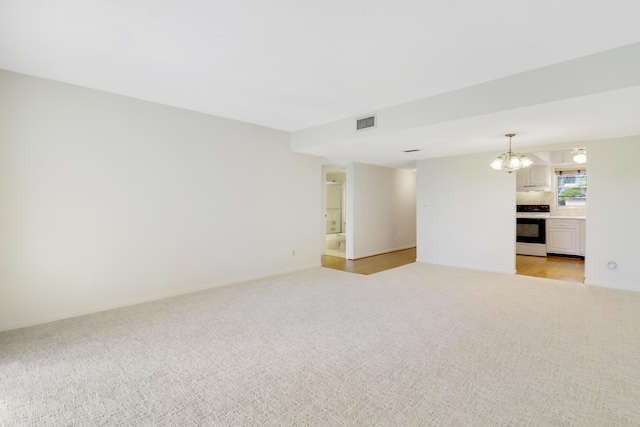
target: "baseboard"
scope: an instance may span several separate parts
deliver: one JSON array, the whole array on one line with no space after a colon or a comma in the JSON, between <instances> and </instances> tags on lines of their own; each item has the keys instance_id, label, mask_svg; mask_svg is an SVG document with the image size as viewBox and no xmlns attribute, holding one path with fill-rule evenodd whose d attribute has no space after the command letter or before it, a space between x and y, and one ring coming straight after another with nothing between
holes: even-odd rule
<instances>
[{"instance_id":1,"label":"baseboard","mask_svg":"<svg viewBox=\"0 0 640 427\"><path fill-rule=\"evenodd\" d=\"M604 282L595 282L589 281L587 277L585 277L584 284L590 286L605 288L625 291L640 292L640 285L636 285L634 288L632 285L628 286L621 286L620 284L616 284Z\"/></svg>"},{"instance_id":2,"label":"baseboard","mask_svg":"<svg viewBox=\"0 0 640 427\"><path fill-rule=\"evenodd\" d=\"M77 317L108 311L121 308L160 300L178 296L207 290L219 287L227 286L293 273L323 266L318 262L309 265L275 271L257 275L245 276L202 286L191 287L170 292L165 292L149 297L133 299L112 304L108 304L94 309L77 311L54 316L49 316L29 321L15 322L0 326L0 332L14 330Z\"/></svg>"},{"instance_id":3,"label":"baseboard","mask_svg":"<svg viewBox=\"0 0 640 427\"><path fill-rule=\"evenodd\" d=\"M467 265L463 264L453 264L443 263L439 261L421 259L417 259L416 262L419 262L427 264L458 268L469 270L481 271L485 272L496 273L502 274L515 275L515 270L498 270L488 269L484 267L480 266Z\"/></svg>"},{"instance_id":4,"label":"baseboard","mask_svg":"<svg viewBox=\"0 0 640 427\"><path fill-rule=\"evenodd\" d=\"M404 246L386 250L373 252L370 253L360 254L352 259L356 260L373 256L385 254L398 251L415 248L417 246L413 245L408 245L410 246Z\"/></svg>"}]
</instances>

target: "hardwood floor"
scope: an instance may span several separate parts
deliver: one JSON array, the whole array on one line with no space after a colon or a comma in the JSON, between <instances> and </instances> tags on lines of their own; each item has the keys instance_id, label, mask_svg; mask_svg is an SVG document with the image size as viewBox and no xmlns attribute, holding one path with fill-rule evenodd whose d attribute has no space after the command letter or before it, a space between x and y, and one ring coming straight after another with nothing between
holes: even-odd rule
<instances>
[{"instance_id":1,"label":"hardwood floor","mask_svg":"<svg viewBox=\"0 0 640 427\"><path fill-rule=\"evenodd\" d=\"M343 258L326 255L322 255L322 266L325 267L343 271L366 275L372 274L390 269L415 262L416 258L416 248L412 248L404 250L397 251L355 260L348 260Z\"/></svg>"},{"instance_id":2,"label":"hardwood floor","mask_svg":"<svg viewBox=\"0 0 640 427\"><path fill-rule=\"evenodd\" d=\"M529 276L542 277L553 279L584 283L584 260L580 259L557 257L543 257L520 255L516 255L516 266L517 274Z\"/></svg>"},{"instance_id":3,"label":"hardwood floor","mask_svg":"<svg viewBox=\"0 0 640 427\"><path fill-rule=\"evenodd\" d=\"M584 260L579 259L556 257L541 257L516 255L516 274L584 283ZM372 274L397 267L415 262L416 258L416 248L406 249L356 260L347 260L343 258L326 255L322 255L322 266L325 267L348 272L366 275Z\"/></svg>"}]
</instances>

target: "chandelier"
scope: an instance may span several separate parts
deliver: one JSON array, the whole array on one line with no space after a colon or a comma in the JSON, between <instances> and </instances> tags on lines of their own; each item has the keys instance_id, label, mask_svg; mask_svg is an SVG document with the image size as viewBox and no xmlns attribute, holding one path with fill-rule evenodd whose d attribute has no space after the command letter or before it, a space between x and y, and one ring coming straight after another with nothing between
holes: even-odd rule
<instances>
[{"instance_id":1,"label":"chandelier","mask_svg":"<svg viewBox=\"0 0 640 427\"><path fill-rule=\"evenodd\" d=\"M511 173L514 171L530 166L533 162L522 154L512 152L511 147L511 138L517 134L510 133L505 135L505 136L509 137L509 151L498 156L498 158L491 163L491 167L497 170L504 169L507 173Z\"/></svg>"}]
</instances>

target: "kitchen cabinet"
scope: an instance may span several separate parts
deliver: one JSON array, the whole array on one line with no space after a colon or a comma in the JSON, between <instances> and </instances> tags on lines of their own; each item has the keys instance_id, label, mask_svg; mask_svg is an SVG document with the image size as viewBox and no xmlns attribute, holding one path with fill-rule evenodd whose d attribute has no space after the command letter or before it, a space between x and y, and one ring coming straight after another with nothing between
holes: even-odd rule
<instances>
[{"instance_id":1,"label":"kitchen cabinet","mask_svg":"<svg viewBox=\"0 0 640 427\"><path fill-rule=\"evenodd\" d=\"M518 170L516 174L516 179L517 191L550 191L550 166L531 166L526 168Z\"/></svg>"},{"instance_id":2,"label":"kitchen cabinet","mask_svg":"<svg viewBox=\"0 0 640 427\"><path fill-rule=\"evenodd\" d=\"M547 227L547 253L563 255L585 256L585 234L586 224L584 219L570 219L568 218L558 219L551 218L546 221Z\"/></svg>"},{"instance_id":3,"label":"kitchen cabinet","mask_svg":"<svg viewBox=\"0 0 640 427\"><path fill-rule=\"evenodd\" d=\"M577 254L584 257L586 253L586 221L581 219L582 220L577 220L578 230L578 243Z\"/></svg>"}]
</instances>

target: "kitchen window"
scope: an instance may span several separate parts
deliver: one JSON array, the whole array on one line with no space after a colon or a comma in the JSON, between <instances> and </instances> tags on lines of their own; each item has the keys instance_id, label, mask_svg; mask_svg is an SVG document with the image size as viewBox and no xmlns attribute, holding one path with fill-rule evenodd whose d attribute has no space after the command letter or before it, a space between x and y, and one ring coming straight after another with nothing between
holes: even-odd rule
<instances>
[{"instance_id":1,"label":"kitchen window","mask_svg":"<svg viewBox=\"0 0 640 427\"><path fill-rule=\"evenodd\" d=\"M570 169L563 169L559 170L556 170L556 194L557 206L562 207L583 207L586 205L587 183L587 174L586 169L582 170Z\"/></svg>"}]
</instances>

